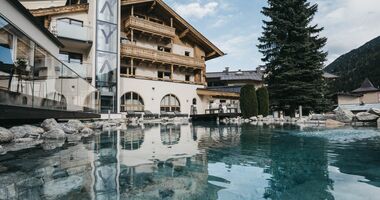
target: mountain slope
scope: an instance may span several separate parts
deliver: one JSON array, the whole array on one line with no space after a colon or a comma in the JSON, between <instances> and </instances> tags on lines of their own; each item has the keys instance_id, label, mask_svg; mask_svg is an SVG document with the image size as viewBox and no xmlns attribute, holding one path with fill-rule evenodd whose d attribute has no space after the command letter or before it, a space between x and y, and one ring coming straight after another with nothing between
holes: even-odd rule
<instances>
[{"instance_id":1,"label":"mountain slope","mask_svg":"<svg viewBox=\"0 0 380 200\"><path fill-rule=\"evenodd\" d=\"M380 37L377 37L357 49L355 49L348 53L343 55L337 59L323 70L327 72L332 73L340 77L334 83L335 92L341 92L343 91L348 92L360 87L361 83L367 78L371 80L376 87L380 85Z\"/></svg>"}]
</instances>

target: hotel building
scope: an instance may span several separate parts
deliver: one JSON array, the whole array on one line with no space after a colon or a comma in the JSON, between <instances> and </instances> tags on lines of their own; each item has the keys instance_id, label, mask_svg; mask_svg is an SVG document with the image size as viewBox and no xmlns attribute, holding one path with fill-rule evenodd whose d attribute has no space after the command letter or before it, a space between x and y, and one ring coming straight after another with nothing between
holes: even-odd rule
<instances>
[{"instance_id":1,"label":"hotel building","mask_svg":"<svg viewBox=\"0 0 380 200\"><path fill-rule=\"evenodd\" d=\"M97 93L97 89L63 63L57 59L60 49L64 46L59 40L36 21L34 17L18 1L10 0L2 0L0 8L0 116L0 120L37 119L50 117L69 118L87 118L99 116L90 113L96 113L98 109Z\"/></svg>"},{"instance_id":2,"label":"hotel building","mask_svg":"<svg viewBox=\"0 0 380 200\"><path fill-rule=\"evenodd\" d=\"M220 92L207 89L206 78L206 61L222 56L224 53L166 4L161 0L100 0L96 1L78 0L19 0L38 20L42 24L55 35L64 46L60 51L60 59L100 91L101 113L121 113L149 111L153 113L161 114L165 113L200 114L204 113L214 99L223 98L236 98L240 96L235 92Z\"/></svg>"}]
</instances>

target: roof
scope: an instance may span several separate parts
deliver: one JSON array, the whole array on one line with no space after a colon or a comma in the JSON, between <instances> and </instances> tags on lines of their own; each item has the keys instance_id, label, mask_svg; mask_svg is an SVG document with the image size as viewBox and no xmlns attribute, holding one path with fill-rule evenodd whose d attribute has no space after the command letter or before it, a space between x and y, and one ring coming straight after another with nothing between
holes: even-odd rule
<instances>
[{"instance_id":1,"label":"roof","mask_svg":"<svg viewBox=\"0 0 380 200\"><path fill-rule=\"evenodd\" d=\"M380 91L378 88L374 87L374 86L371 81L367 78L366 78L362 84L361 87L357 89L352 91L352 93L360 93L373 92Z\"/></svg>"},{"instance_id":2,"label":"roof","mask_svg":"<svg viewBox=\"0 0 380 200\"><path fill-rule=\"evenodd\" d=\"M333 74L326 72L324 72L323 75L324 78L329 79L339 78L340 77Z\"/></svg>"},{"instance_id":3,"label":"roof","mask_svg":"<svg viewBox=\"0 0 380 200\"><path fill-rule=\"evenodd\" d=\"M345 93L337 93L338 96L342 96L355 97L362 97L363 95L364 94L359 94Z\"/></svg>"},{"instance_id":4,"label":"roof","mask_svg":"<svg viewBox=\"0 0 380 200\"><path fill-rule=\"evenodd\" d=\"M362 105L356 104L348 104L346 105L339 105L339 107L343 109L352 111L356 112L361 111L367 111L374 108L376 109L380 109L380 104L366 104Z\"/></svg>"},{"instance_id":5,"label":"roof","mask_svg":"<svg viewBox=\"0 0 380 200\"><path fill-rule=\"evenodd\" d=\"M227 92L240 93L242 86L218 86L214 87L208 87L205 89L214 91Z\"/></svg>"},{"instance_id":6,"label":"roof","mask_svg":"<svg viewBox=\"0 0 380 200\"><path fill-rule=\"evenodd\" d=\"M211 78L217 78L223 81L243 80L259 81L263 81L263 75L261 72L253 71L224 71L222 72L212 72L206 73L206 78L210 79Z\"/></svg>"},{"instance_id":7,"label":"roof","mask_svg":"<svg viewBox=\"0 0 380 200\"><path fill-rule=\"evenodd\" d=\"M227 98L231 98L236 99L240 97L240 94L236 92L222 91L214 90L207 88L197 88L197 94L201 96L209 96L216 97Z\"/></svg>"},{"instance_id":8,"label":"roof","mask_svg":"<svg viewBox=\"0 0 380 200\"><path fill-rule=\"evenodd\" d=\"M7 1L11 4L18 10L34 25L40 30L44 33L45 37L46 36L54 43L58 46L60 47L64 47L64 45L49 31L42 25L41 25L31 13L17 0L9 0Z\"/></svg>"},{"instance_id":9,"label":"roof","mask_svg":"<svg viewBox=\"0 0 380 200\"><path fill-rule=\"evenodd\" d=\"M206 52L206 60L209 60L220 56L224 56L226 54L222 51L215 45L199 32L189 23L184 19L175 11L162 0L125 0L123 1L122 1L121 5L127 5L144 3L149 2L156 2L163 8L181 24L200 41L204 44L202 45L208 46L211 50L212 48L212 52Z\"/></svg>"}]
</instances>

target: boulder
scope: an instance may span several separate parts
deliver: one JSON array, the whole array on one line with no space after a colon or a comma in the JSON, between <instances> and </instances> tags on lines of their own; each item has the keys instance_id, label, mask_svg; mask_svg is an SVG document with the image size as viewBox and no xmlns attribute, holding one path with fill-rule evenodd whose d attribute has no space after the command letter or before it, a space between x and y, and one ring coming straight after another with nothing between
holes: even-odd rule
<instances>
[{"instance_id":1,"label":"boulder","mask_svg":"<svg viewBox=\"0 0 380 200\"><path fill-rule=\"evenodd\" d=\"M42 128L46 131L50 131L54 129L61 129L60 123L59 125L55 119L47 119L43 121L41 125Z\"/></svg>"},{"instance_id":2,"label":"boulder","mask_svg":"<svg viewBox=\"0 0 380 200\"><path fill-rule=\"evenodd\" d=\"M42 144L41 143L41 147L44 149L42 150L53 150L57 148L62 147L65 143L65 139L60 139L62 140L44 140Z\"/></svg>"},{"instance_id":3,"label":"boulder","mask_svg":"<svg viewBox=\"0 0 380 200\"><path fill-rule=\"evenodd\" d=\"M79 133L84 127L85 129L85 126L81 121L77 120L70 120L65 124L68 126L78 131Z\"/></svg>"},{"instance_id":4,"label":"boulder","mask_svg":"<svg viewBox=\"0 0 380 200\"><path fill-rule=\"evenodd\" d=\"M326 117L324 115L320 114L315 114L311 115L311 118L309 119L314 120L321 121L326 120Z\"/></svg>"},{"instance_id":5,"label":"boulder","mask_svg":"<svg viewBox=\"0 0 380 200\"><path fill-rule=\"evenodd\" d=\"M377 127L380 128L380 117L377 121Z\"/></svg>"},{"instance_id":6,"label":"boulder","mask_svg":"<svg viewBox=\"0 0 380 200\"><path fill-rule=\"evenodd\" d=\"M345 123L340 122L335 120L329 119L327 119L325 123L326 123L326 127L332 128L345 126Z\"/></svg>"},{"instance_id":7,"label":"boulder","mask_svg":"<svg viewBox=\"0 0 380 200\"><path fill-rule=\"evenodd\" d=\"M15 138L22 138L32 136L40 136L40 134L44 133L44 130L42 128L30 125L24 125L22 126L17 126L13 127L10 129L9 130L13 133Z\"/></svg>"},{"instance_id":8,"label":"boulder","mask_svg":"<svg viewBox=\"0 0 380 200\"><path fill-rule=\"evenodd\" d=\"M380 116L380 109L372 108L369 110L369 113L374 114Z\"/></svg>"},{"instance_id":9,"label":"boulder","mask_svg":"<svg viewBox=\"0 0 380 200\"><path fill-rule=\"evenodd\" d=\"M341 122L348 123L352 122L352 121L355 116L351 111L343 109L339 107L334 111L336 115L336 120Z\"/></svg>"},{"instance_id":10,"label":"boulder","mask_svg":"<svg viewBox=\"0 0 380 200\"><path fill-rule=\"evenodd\" d=\"M87 128L82 129L81 133L79 134L81 134L85 137L86 137L90 136L94 134L94 131L92 129L85 127Z\"/></svg>"},{"instance_id":11,"label":"boulder","mask_svg":"<svg viewBox=\"0 0 380 200\"><path fill-rule=\"evenodd\" d=\"M357 113L355 117L356 117L357 120L361 122L366 122L375 121L380 117L377 115L366 112L359 112L361 113Z\"/></svg>"},{"instance_id":12,"label":"boulder","mask_svg":"<svg viewBox=\"0 0 380 200\"><path fill-rule=\"evenodd\" d=\"M74 127L71 126L67 124L61 124L61 129L67 134L74 134L78 133L78 130Z\"/></svg>"},{"instance_id":13,"label":"boulder","mask_svg":"<svg viewBox=\"0 0 380 200\"><path fill-rule=\"evenodd\" d=\"M34 141L34 139L32 138L18 138L13 141L16 143L29 143Z\"/></svg>"},{"instance_id":14,"label":"boulder","mask_svg":"<svg viewBox=\"0 0 380 200\"><path fill-rule=\"evenodd\" d=\"M67 134L66 138L67 136L67 141L70 142L77 142L81 140L82 139L82 135L78 134Z\"/></svg>"},{"instance_id":15,"label":"boulder","mask_svg":"<svg viewBox=\"0 0 380 200\"><path fill-rule=\"evenodd\" d=\"M48 139L65 139L66 137L66 136L65 132L61 129L53 129L49 131L44 133L42 136L43 138Z\"/></svg>"},{"instance_id":16,"label":"boulder","mask_svg":"<svg viewBox=\"0 0 380 200\"><path fill-rule=\"evenodd\" d=\"M250 120L256 122L254 121L258 121L258 118L256 117L251 117Z\"/></svg>"},{"instance_id":17,"label":"boulder","mask_svg":"<svg viewBox=\"0 0 380 200\"><path fill-rule=\"evenodd\" d=\"M14 135L7 129L0 127L0 143L7 143L11 142L14 138Z\"/></svg>"}]
</instances>

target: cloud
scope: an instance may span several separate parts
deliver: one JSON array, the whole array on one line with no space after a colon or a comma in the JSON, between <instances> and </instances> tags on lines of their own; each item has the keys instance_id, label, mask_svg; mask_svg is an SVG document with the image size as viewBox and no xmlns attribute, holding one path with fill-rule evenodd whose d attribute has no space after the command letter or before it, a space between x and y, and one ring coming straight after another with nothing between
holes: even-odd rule
<instances>
[{"instance_id":1,"label":"cloud","mask_svg":"<svg viewBox=\"0 0 380 200\"><path fill-rule=\"evenodd\" d=\"M219 5L219 3L215 1L211 1L213 2L209 2L202 5L200 2L194 2L186 4L182 4L176 3L174 5L174 9L182 16L186 18L191 18L201 19L209 15L211 15L215 13Z\"/></svg>"},{"instance_id":2,"label":"cloud","mask_svg":"<svg viewBox=\"0 0 380 200\"><path fill-rule=\"evenodd\" d=\"M325 49L329 51L328 64L334 61L337 57L354 49L362 45L372 39L380 35L380 12L378 12L378 8L380 8L380 1L376 0L337 0L333 1L329 0L314 0L312 1L319 4L319 11L316 16L314 21L326 29L321 34L329 39Z\"/></svg>"}]
</instances>

